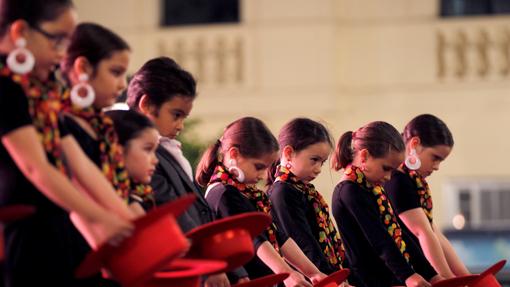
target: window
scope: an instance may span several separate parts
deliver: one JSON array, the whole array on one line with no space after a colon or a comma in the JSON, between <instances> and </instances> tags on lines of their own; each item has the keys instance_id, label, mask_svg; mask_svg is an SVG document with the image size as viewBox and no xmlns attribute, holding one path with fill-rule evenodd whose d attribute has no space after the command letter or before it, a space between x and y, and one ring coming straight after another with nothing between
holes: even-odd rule
<instances>
[{"instance_id":1,"label":"window","mask_svg":"<svg viewBox=\"0 0 510 287\"><path fill-rule=\"evenodd\" d=\"M491 15L498 14L510 14L510 1L506 0L440 0L440 16L443 17L475 16Z\"/></svg>"},{"instance_id":2,"label":"window","mask_svg":"<svg viewBox=\"0 0 510 287\"><path fill-rule=\"evenodd\" d=\"M162 17L161 26L168 26L195 25L207 24L230 23L236 23L240 22L240 4L239 0L162 0Z\"/></svg>"}]
</instances>

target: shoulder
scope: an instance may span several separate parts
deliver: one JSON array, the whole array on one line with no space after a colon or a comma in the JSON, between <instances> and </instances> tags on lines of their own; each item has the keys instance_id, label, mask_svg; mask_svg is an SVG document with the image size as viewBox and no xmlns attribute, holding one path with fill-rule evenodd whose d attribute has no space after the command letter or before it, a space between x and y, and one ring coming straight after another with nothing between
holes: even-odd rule
<instances>
[{"instance_id":1,"label":"shoulder","mask_svg":"<svg viewBox=\"0 0 510 287\"><path fill-rule=\"evenodd\" d=\"M271 199L283 198L298 198L303 197L304 199L304 194L293 186L292 184L285 182L278 181L274 183L273 183L270 188L269 187L268 193Z\"/></svg>"},{"instance_id":2,"label":"shoulder","mask_svg":"<svg viewBox=\"0 0 510 287\"><path fill-rule=\"evenodd\" d=\"M23 88L9 77L2 76L1 78L0 76L0 99L3 103L7 103L11 101L15 101L17 99L22 99L27 102L27 99L23 90Z\"/></svg>"},{"instance_id":3,"label":"shoulder","mask_svg":"<svg viewBox=\"0 0 510 287\"><path fill-rule=\"evenodd\" d=\"M368 197L369 196L369 192L356 183L349 180L344 180L337 184L334 191L333 197L334 201L338 201L337 200L349 203L357 202Z\"/></svg>"}]
</instances>

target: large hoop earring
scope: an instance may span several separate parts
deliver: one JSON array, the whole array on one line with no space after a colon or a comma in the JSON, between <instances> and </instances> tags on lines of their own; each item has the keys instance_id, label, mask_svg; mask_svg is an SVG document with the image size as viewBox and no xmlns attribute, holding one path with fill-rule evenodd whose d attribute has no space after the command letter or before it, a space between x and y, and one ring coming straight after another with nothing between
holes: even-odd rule
<instances>
[{"instance_id":1,"label":"large hoop earring","mask_svg":"<svg viewBox=\"0 0 510 287\"><path fill-rule=\"evenodd\" d=\"M88 75L85 73L81 73L79 76L79 83L73 86L71 93L71 100L73 104L78 107L83 109L89 107L94 102L95 98L95 94L94 90L90 84L88 84Z\"/></svg>"},{"instance_id":2,"label":"large hoop earring","mask_svg":"<svg viewBox=\"0 0 510 287\"><path fill-rule=\"evenodd\" d=\"M233 174L240 183L243 183L245 179L245 175L243 171L238 167L236 161L233 159L231 159L229 163L230 163L230 167L228 169L229 173Z\"/></svg>"},{"instance_id":3,"label":"large hoop earring","mask_svg":"<svg viewBox=\"0 0 510 287\"><path fill-rule=\"evenodd\" d=\"M29 50L25 48L26 46L26 40L21 37L16 40L15 44L16 48L12 51L8 55L6 63L10 70L17 74L25 74L30 72L33 70L35 63L35 59L33 54Z\"/></svg>"},{"instance_id":4,"label":"large hoop earring","mask_svg":"<svg viewBox=\"0 0 510 287\"><path fill-rule=\"evenodd\" d=\"M408 169L409 168L411 170L418 170L421 166L421 161L417 155L416 150L417 149L412 148L408 156L407 155L404 163Z\"/></svg>"}]
</instances>

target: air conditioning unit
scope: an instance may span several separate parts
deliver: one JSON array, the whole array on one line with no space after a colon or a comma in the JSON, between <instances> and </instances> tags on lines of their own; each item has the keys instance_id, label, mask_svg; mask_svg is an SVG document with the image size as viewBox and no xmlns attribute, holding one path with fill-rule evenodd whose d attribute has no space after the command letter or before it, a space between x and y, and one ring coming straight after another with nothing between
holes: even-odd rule
<instances>
[{"instance_id":1,"label":"air conditioning unit","mask_svg":"<svg viewBox=\"0 0 510 287\"><path fill-rule=\"evenodd\" d=\"M457 229L473 229L475 230L488 229L494 230L510 228L510 179L455 179L445 182L443 188L442 196L443 202L447 204L443 209L443 222L446 227Z\"/></svg>"}]
</instances>

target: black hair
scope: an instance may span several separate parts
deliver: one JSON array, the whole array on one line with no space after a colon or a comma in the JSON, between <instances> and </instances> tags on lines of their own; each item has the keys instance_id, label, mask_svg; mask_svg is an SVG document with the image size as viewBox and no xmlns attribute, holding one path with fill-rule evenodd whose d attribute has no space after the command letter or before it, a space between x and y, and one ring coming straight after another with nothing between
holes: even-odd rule
<instances>
[{"instance_id":1,"label":"black hair","mask_svg":"<svg viewBox=\"0 0 510 287\"><path fill-rule=\"evenodd\" d=\"M454 143L452 134L446 124L442 120L435 116L430 114L422 114L414 118L408 123L404 129L403 136L405 142L407 143L411 138L416 137L420 138L420 144L425 147L432 147L438 145L445 145L449 147L453 147Z\"/></svg>"},{"instance_id":2,"label":"black hair","mask_svg":"<svg viewBox=\"0 0 510 287\"><path fill-rule=\"evenodd\" d=\"M67 50L67 54L62 64L62 70L66 73L72 70L75 60L81 56L85 57L94 69L94 74L96 71L96 67L102 60L110 58L114 52L119 51L130 50L129 45L119 36L110 30L100 25L92 23L81 23L76 28L71 38L71 43Z\"/></svg>"},{"instance_id":3,"label":"black hair","mask_svg":"<svg viewBox=\"0 0 510 287\"><path fill-rule=\"evenodd\" d=\"M155 128L155 127L151 120L142 114L135 111L129 110L112 110L105 113L113 120L114 124L115 131L118 137L119 143L124 146L131 140L138 137L146 128Z\"/></svg>"},{"instance_id":4,"label":"black hair","mask_svg":"<svg viewBox=\"0 0 510 287\"><path fill-rule=\"evenodd\" d=\"M38 27L41 22L54 20L60 16L66 9L74 7L72 0L0 0L0 35L5 35L9 26L16 20L21 19L27 22L31 27Z\"/></svg>"},{"instance_id":5,"label":"black hair","mask_svg":"<svg viewBox=\"0 0 510 287\"><path fill-rule=\"evenodd\" d=\"M352 163L355 152L366 148L372 157L381 158L385 156L391 151L402 152L405 150L405 146L401 136L397 130L391 125L385 122L379 121L374 121L360 128L356 132L349 131L344 133L339 139L334 152L331 163L333 169L338 171Z\"/></svg>"},{"instance_id":6,"label":"black hair","mask_svg":"<svg viewBox=\"0 0 510 287\"><path fill-rule=\"evenodd\" d=\"M134 75L130 82L128 89L128 94L127 103L131 109L138 110L140 101L143 95L147 95L149 104L155 106L158 110L165 102L169 101L176 96L191 98L195 98L196 94L196 84L195 80L191 74L179 66L173 59L166 57L158 57L150 60L143 65Z\"/></svg>"},{"instance_id":7,"label":"black hair","mask_svg":"<svg viewBox=\"0 0 510 287\"><path fill-rule=\"evenodd\" d=\"M222 137L209 147L202 156L197 168L196 179L199 184L204 187L208 184L215 167L219 163L218 156L221 153L222 154L232 147L238 148L239 152L243 157L256 158L278 151L278 144L276 138L261 120L251 117L244 117L233 122L226 127Z\"/></svg>"},{"instance_id":8,"label":"black hair","mask_svg":"<svg viewBox=\"0 0 510 287\"><path fill-rule=\"evenodd\" d=\"M306 118L295 118L284 125L281 129L278 136L278 141L281 153L286 145L292 147L294 151L298 152L305 149L313 144L325 142L332 147L333 145L333 141L327 128L322 124L316 121ZM275 180L274 176L277 167L280 162L280 159L276 160L268 171L268 178L267 182L270 186Z\"/></svg>"}]
</instances>

